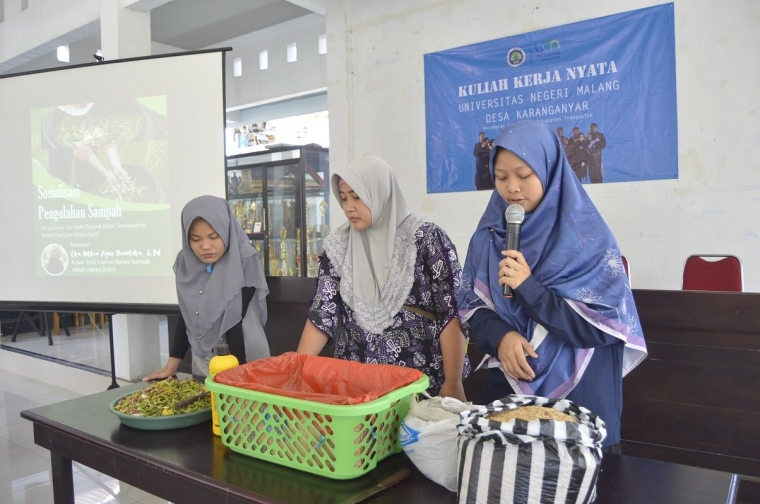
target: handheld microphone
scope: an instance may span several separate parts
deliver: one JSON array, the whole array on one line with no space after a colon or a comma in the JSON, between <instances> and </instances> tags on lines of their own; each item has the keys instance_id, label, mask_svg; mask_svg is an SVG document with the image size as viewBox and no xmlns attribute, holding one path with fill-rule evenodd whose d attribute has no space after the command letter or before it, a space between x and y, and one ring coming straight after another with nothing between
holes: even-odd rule
<instances>
[{"instance_id":1,"label":"handheld microphone","mask_svg":"<svg viewBox=\"0 0 760 504\"><path fill-rule=\"evenodd\" d=\"M506 250L519 250L520 244L521 225L524 220L525 214L523 207L517 204L511 204L506 208L505 216L507 225L506 234ZM505 284L503 286L503 296L510 298L514 295L512 289L509 285Z\"/></svg>"}]
</instances>

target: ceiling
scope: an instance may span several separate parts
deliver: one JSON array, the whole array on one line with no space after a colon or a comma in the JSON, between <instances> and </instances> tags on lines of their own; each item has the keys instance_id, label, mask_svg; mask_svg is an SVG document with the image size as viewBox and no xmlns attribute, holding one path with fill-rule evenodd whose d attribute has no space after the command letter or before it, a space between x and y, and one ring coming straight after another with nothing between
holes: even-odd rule
<instances>
[{"instance_id":1,"label":"ceiling","mask_svg":"<svg viewBox=\"0 0 760 504\"><path fill-rule=\"evenodd\" d=\"M196 50L275 25L312 13L312 11L285 0L173 0L151 10L151 39L156 42L187 50Z\"/></svg>"},{"instance_id":2,"label":"ceiling","mask_svg":"<svg viewBox=\"0 0 760 504\"><path fill-rule=\"evenodd\" d=\"M151 12L151 41L188 51L202 49L322 10L321 5L311 0L140 0L130 5L134 10ZM54 53L57 46L79 42L94 45L92 52L100 46L100 20L95 20L6 61L0 63L0 75L17 71L30 71L58 66ZM49 57L52 53L52 65Z\"/></svg>"}]
</instances>

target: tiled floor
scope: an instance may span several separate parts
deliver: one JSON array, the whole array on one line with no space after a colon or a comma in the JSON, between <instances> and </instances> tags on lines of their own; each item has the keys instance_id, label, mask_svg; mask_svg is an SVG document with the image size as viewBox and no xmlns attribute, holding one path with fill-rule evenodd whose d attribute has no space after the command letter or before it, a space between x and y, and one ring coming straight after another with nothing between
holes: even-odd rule
<instances>
[{"instance_id":1,"label":"tiled floor","mask_svg":"<svg viewBox=\"0 0 760 504\"><path fill-rule=\"evenodd\" d=\"M21 418L19 414L22 410L79 397L79 393L51 384L50 375L46 382L40 381L7 371L3 365L11 352L6 349L0 349L0 504L53 504L53 498L49 451L34 444L31 422ZM70 338L64 335L54 336L54 346L47 345L47 339L34 333L19 334L15 343L11 342L11 335L2 336L2 346L21 350L27 355L43 356L48 359L67 361L110 372L110 359L107 328L93 331L88 328L72 328ZM74 487L77 504L124 503L158 504L168 502L87 467L74 463ZM62 379L56 383L65 384L64 373L67 367L61 364L46 367L60 368ZM168 351L168 342L163 342L161 349L162 354Z\"/></svg>"},{"instance_id":2,"label":"tiled floor","mask_svg":"<svg viewBox=\"0 0 760 504\"><path fill-rule=\"evenodd\" d=\"M21 350L29 353L78 364L110 373L110 353L107 327L95 329L84 327L69 328L71 336L67 336L62 332L58 335L53 336L54 345L49 345L46 337L41 337L37 332L19 333L14 343L11 335L4 335L1 341L3 346Z\"/></svg>"}]
</instances>

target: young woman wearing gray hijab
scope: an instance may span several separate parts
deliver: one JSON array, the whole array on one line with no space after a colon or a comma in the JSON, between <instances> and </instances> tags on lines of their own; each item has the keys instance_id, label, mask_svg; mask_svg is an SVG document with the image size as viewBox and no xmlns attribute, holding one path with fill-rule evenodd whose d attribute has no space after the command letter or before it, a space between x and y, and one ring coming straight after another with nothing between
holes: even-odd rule
<instances>
[{"instance_id":1,"label":"young woman wearing gray hijab","mask_svg":"<svg viewBox=\"0 0 760 504\"><path fill-rule=\"evenodd\" d=\"M429 393L465 400L462 380L470 372L465 350L465 338L456 308L461 269L453 243L440 227L415 215L405 198L389 165L378 157L363 157L356 160L347 168L331 177L332 189L349 221L336 229L325 239L325 251L321 258L316 290L298 348L299 353L317 355L328 343L335 342L335 357L369 363L393 364L420 369L430 378Z\"/></svg>"},{"instance_id":2,"label":"young woman wearing gray hijab","mask_svg":"<svg viewBox=\"0 0 760 504\"><path fill-rule=\"evenodd\" d=\"M168 362L164 368L144 377L143 381L165 378L175 374L188 349L192 349L193 375L208 376L208 364L215 348L225 337L232 353L241 363L269 356L269 348L263 329L267 316L266 297L269 292L258 253L250 244L247 236L233 215L226 200L212 196L202 196L187 202L182 212L182 234L183 246L177 257L174 266L180 314Z\"/></svg>"}]
</instances>

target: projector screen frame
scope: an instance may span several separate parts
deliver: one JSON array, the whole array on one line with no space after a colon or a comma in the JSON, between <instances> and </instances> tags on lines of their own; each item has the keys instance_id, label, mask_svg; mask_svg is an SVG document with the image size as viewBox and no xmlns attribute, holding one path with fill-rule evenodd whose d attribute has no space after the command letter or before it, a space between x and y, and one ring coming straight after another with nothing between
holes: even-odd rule
<instances>
[{"instance_id":1,"label":"projector screen frame","mask_svg":"<svg viewBox=\"0 0 760 504\"><path fill-rule=\"evenodd\" d=\"M73 312L78 312L150 314L175 315L179 313L178 304L160 304L96 302L26 301L0 299L0 311L10 311ZM224 177L225 195L227 191L225 127L226 129L226 53L232 51L232 47L217 48L120 59L99 61L9 74L0 75L0 80L34 74L57 72L79 68L100 66L137 61L211 53L221 53L222 99L222 122L219 134L222 138L223 155L219 165L220 176Z\"/></svg>"},{"instance_id":2,"label":"projector screen frame","mask_svg":"<svg viewBox=\"0 0 760 504\"><path fill-rule=\"evenodd\" d=\"M233 47L225 47L221 48L217 48L179 52L119 59L98 61L61 66L8 74L0 74L0 79L16 77L35 74L55 72L79 68L101 66L118 63L157 59L172 57L186 56L219 52L226 53L232 51ZM226 61L223 57L222 62L223 70L226 70ZM226 85L226 73L223 73L223 79ZM224 89L225 101L226 104L226 89Z\"/></svg>"},{"instance_id":3,"label":"projector screen frame","mask_svg":"<svg viewBox=\"0 0 760 504\"><path fill-rule=\"evenodd\" d=\"M15 312L23 311L38 312L85 313L91 312L96 313L105 313L175 315L179 314L179 308L177 304L133 304L111 303L101 303L97 304L60 302L46 302L32 301L28 302L20 301L4 301L0 300L0 311Z\"/></svg>"}]
</instances>

